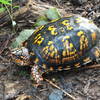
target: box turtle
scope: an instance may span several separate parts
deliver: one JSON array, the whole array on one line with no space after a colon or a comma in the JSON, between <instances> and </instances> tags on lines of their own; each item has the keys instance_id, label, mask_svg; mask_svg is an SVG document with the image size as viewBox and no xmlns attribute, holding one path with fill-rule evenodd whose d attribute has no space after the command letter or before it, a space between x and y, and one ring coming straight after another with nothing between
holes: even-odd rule
<instances>
[{"instance_id":1,"label":"box turtle","mask_svg":"<svg viewBox=\"0 0 100 100\"><path fill-rule=\"evenodd\" d=\"M100 48L97 47L98 39L99 41L100 31L99 29L92 21L80 16L76 15L72 15L72 16L65 17L51 21L51 22L38 28L23 44L23 47L19 48L15 48L12 52L13 57L12 58L15 63L23 66L28 65L32 66L31 72L32 70L32 75L36 82L39 83L43 80L42 75L47 72L54 71L70 70L76 68L80 68L78 67L84 66L88 63L95 62L100 58Z\"/></svg>"}]
</instances>

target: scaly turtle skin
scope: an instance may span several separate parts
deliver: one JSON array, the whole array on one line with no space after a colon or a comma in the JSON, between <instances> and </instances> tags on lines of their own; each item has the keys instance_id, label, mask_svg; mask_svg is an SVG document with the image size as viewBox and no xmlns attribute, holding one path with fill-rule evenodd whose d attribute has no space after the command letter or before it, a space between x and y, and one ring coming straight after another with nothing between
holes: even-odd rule
<instances>
[{"instance_id":1,"label":"scaly turtle skin","mask_svg":"<svg viewBox=\"0 0 100 100\"><path fill-rule=\"evenodd\" d=\"M12 51L13 57L13 61L20 65L29 65L33 66L32 69L32 75L33 77L36 81L38 84L42 79L43 81L42 74L46 72L55 71L68 70L80 67L85 65L88 63L96 61L100 58L100 49L96 47L97 43L99 39L100 31L95 24L91 21L85 18L75 15L74 16L66 17L60 19L54 20L47 24L38 28L29 38L24 44L22 48L17 48L13 50Z\"/></svg>"}]
</instances>

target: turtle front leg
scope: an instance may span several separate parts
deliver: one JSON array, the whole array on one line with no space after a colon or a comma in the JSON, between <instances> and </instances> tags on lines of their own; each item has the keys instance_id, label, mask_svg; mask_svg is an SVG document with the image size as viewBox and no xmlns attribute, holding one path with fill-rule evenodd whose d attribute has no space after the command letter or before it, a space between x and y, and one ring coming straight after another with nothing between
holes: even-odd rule
<instances>
[{"instance_id":1,"label":"turtle front leg","mask_svg":"<svg viewBox=\"0 0 100 100\"><path fill-rule=\"evenodd\" d=\"M43 80L42 74L43 73L39 72L39 67L36 63L31 69L31 72L32 76L36 82L38 87L40 84L41 86L41 83Z\"/></svg>"}]
</instances>

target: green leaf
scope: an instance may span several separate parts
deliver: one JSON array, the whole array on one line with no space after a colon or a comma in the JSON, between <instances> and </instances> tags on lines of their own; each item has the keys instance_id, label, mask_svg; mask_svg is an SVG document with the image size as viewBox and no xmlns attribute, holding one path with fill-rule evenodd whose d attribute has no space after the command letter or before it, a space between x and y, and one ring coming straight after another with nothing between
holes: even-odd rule
<instances>
[{"instance_id":1,"label":"green leaf","mask_svg":"<svg viewBox=\"0 0 100 100\"><path fill-rule=\"evenodd\" d=\"M52 20L61 18L61 16L57 9L58 8L51 8L49 9L45 12L45 13L48 19Z\"/></svg>"},{"instance_id":2,"label":"green leaf","mask_svg":"<svg viewBox=\"0 0 100 100\"><path fill-rule=\"evenodd\" d=\"M10 0L0 0L0 3L3 4L7 5L11 5L12 4L8 1Z\"/></svg>"},{"instance_id":3,"label":"green leaf","mask_svg":"<svg viewBox=\"0 0 100 100\"><path fill-rule=\"evenodd\" d=\"M5 8L3 7L1 8L0 9L0 13L4 12L5 10Z\"/></svg>"},{"instance_id":4,"label":"green leaf","mask_svg":"<svg viewBox=\"0 0 100 100\"><path fill-rule=\"evenodd\" d=\"M21 32L20 33L18 37L16 39L11 45L12 48L20 47L22 43L26 40L33 34L34 30L32 29L26 29Z\"/></svg>"},{"instance_id":5,"label":"green leaf","mask_svg":"<svg viewBox=\"0 0 100 100\"><path fill-rule=\"evenodd\" d=\"M44 16L40 16L37 20L35 24L33 25L35 26L39 26L44 25L48 23L48 19Z\"/></svg>"},{"instance_id":6,"label":"green leaf","mask_svg":"<svg viewBox=\"0 0 100 100\"><path fill-rule=\"evenodd\" d=\"M16 8L20 8L20 6L14 6L13 9Z\"/></svg>"}]
</instances>

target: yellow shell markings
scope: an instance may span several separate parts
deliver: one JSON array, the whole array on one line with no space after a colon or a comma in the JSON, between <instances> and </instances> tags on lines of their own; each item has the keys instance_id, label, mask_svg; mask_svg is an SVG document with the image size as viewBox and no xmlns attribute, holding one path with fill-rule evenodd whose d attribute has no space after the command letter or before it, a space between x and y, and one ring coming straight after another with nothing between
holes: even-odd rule
<instances>
[{"instance_id":1,"label":"yellow shell markings","mask_svg":"<svg viewBox=\"0 0 100 100\"><path fill-rule=\"evenodd\" d=\"M42 64L42 66L45 70L47 68L46 65L47 64Z\"/></svg>"},{"instance_id":2,"label":"yellow shell markings","mask_svg":"<svg viewBox=\"0 0 100 100\"><path fill-rule=\"evenodd\" d=\"M74 60L80 56L77 54L75 54L75 55L64 58L62 58L62 63L63 63Z\"/></svg>"},{"instance_id":3,"label":"yellow shell markings","mask_svg":"<svg viewBox=\"0 0 100 100\"><path fill-rule=\"evenodd\" d=\"M84 34L82 37L81 35L80 42L80 50L83 50L87 48L88 46L88 40L86 36Z\"/></svg>"},{"instance_id":4,"label":"yellow shell markings","mask_svg":"<svg viewBox=\"0 0 100 100\"><path fill-rule=\"evenodd\" d=\"M63 69L66 70L70 70L71 68L71 66L67 66Z\"/></svg>"},{"instance_id":5,"label":"yellow shell markings","mask_svg":"<svg viewBox=\"0 0 100 100\"><path fill-rule=\"evenodd\" d=\"M76 54L76 49L75 49L73 44L71 43L70 42L70 46L71 52L70 50L70 55L72 55Z\"/></svg>"},{"instance_id":6,"label":"yellow shell markings","mask_svg":"<svg viewBox=\"0 0 100 100\"><path fill-rule=\"evenodd\" d=\"M73 55L70 55L63 58L62 59L62 63L63 63L74 60L80 56L77 54Z\"/></svg>"},{"instance_id":7,"label":"yellow shell markings","mask_svg":"<svg viewBox=\"0 0 100 100\"><path fill-rule=\"evenodd\" d=\"M68 26L67 29L68 30L72 30L74 28L72 26Z\"/></svg>"},{"instance_id":8,"label":"yellow shell markings","mask_svg":"<svg viewBox=\"0 0 100 100\"><path fill-rule=\"evenodd\" d=\"M52 45L49 47L50 51L53 51L54 47L55 49L54 45Z\"/></svg>"},{"instance_id":9,"label":"yellow shell markings","mask_svg":"<svg viewBox=\"0 0 100 100\"><path fill-rule=\"evenodd\" d=\"M57 19L50 20L52 21L49 23L54 22L55 22L59 20L59 18Z\"/></svg>"},{"instance_id":10,"label":"yellow shell markings","mask_svg":"<svg viewBox=\"0 0 100 100\"><path fill-rule=\"evenodd\" d=\"M63 67L62 66L58 66L58 70L61 71L62 71Z\"/></svg>"},{"instance_id":11,"label":"yellow shell markings","mask_svg":"<svg viewBox=\"0 0 100 100\"><path fill-rule=\"evenodd\" d=\"M91 35L93 43L95 41L97 37L96 32L93 32Z\"/></svg>"},{"instance_id":12,"label":"yellow shell markings","mask_svg":"<svg viewBox=\"0 0 100 100\"><path fill-rule=\"evenodd\" d=\"M85 33L83 31L79 31L77 34L78 37L79 35L79 37Z\"/></svg>"},{"instance_id":13,"label":"yellow shell markings","mask_svg":"<svg viewBox=\"0 0 100 100\"><path fill-rule=\"evenodd\" d=\"M44 57L47 61L48 57L48 55L47 57L49 50L49 46L45 46L42 51L43 55L43 59Z\"/></svg>"},{"instance_id":14,"label":"yellow shell markings","mask_svg":"<svg viewBox=\"0 0 100 100\"><path fill-rule=\"evenodd\" d=\"M72 30L74 28L70 25L69 20L65 20L60 23L67 27L67 30Z\"/></svg>"},{"instance_id":15,"label":"yellow shell markings","mask_svg":"<svg viewBox=\"0 0 100 100\"><path fill-rule=\"evenodd\" d=\"M48 45L50 45L54 43L53 41L48 41Z\"/></svg>"},{"instance_id":16,"label":"yellow shell markings","mask_svg":"<svg viewBox=\"0 0 100 100\"><path fill-rule=\"evenodd\" d=\"M54 58L55 52L53 51L52 50L49 54L50 57L53 58Z\"/></svg>"},{"instance_id":17,"label":"yellow shell markings","mask_svg":"<svg viewBox=\"0 0 100 100\"><path fill-rule=\"evenodd\" d=\"M70 57L76 54L76 49L74 47L73 43L70 43L68 39L71 39L69 38L71 37L67 36L62 39L62 40L64 48L65 48L62 52L62 56L63 56L65 60L69 59Z\"/></svg>"},{"instance_id":18,"label":"yellow shell markings","mask_svg":"<svg viewBox=\"0 0 100 100\"><path fill-rule=\"evenodd\" d=\"M79 17L75 19L76 21L76 23L81 23L81 21L82 21L80 17Z\"/></svg>"},{"instance_id":19,"label":"yellow shell markings","mask_svg":"<svg viewBox=\"0 0 100 100\"><path fill-rule=\"evenodd\" d=\"M34 63L38 63L39 61L39 59L37 57L34 61Z\"/></svg>"},{"instance_id":20,"label":"yellow shell markings","mask_svg":"<svg viewBox=\"0 0 100 100\"><path fill-rule=\"evenodd\" d=\"M70 49L69 42L66 40L63 44L65 48L64 51L66 51L66 56L69 56L70 54Z\"/></svg>"},{"instance_id":21,"label":"yellow shell markings","mask_svg":"<svg viewBox=\"0 0 100 100\"><path fill-rule=\"evenodd\" d=\"M49 70L52 71L54 70L54 67L52 66L51 65Z\"/></svg>"},{"instance_id":22,"label":"yellow shell markings","mask_svg":"<svg viewBox=\"0 0 100 100\"><path fill-rule=\"evenodd\" d=\"M86 63L91 62L91 58L89 57L86 58L82 60L84 61L82 62Z\"/></svg>"},{"instance_id":23,"label":"yellow shell markings","mask_svg":"<svg viewBox=\"0 0 100 100\"><path fill-rule=\"evenodd\" d=\"M62 56L63 54L62 63L69 61L74 60L80 55L76 54L76 50L73 49L73 51L68 51L70 50L63 51L63 52ZM65 53L64 54L64 52L65 52Z\"/></svg>"},{"instance_id":24,"label":"yellow shell markings","mask_svg":"<svg viewBox=\"0 0 100 100\"><path fill-rule=\"evenodd\" d=\"M71 37L69 36L64 36L62 40L62 42L63 42Z\"/></svg>"},{"instance_id":25,"label":"yellow shell markings","mask_svg":"<svg viewBox=\"0 0 100 100\"><path fill-rule=\"evenodd\" d=\"M83 31L79 31L77 34L78 37L79 35L80 39L80 49L81 51L87 48L88 46L88 38L86 37L84 32Z\"/></svg>"},{"instance_id":26,"label":"yellow shell markings","mask_svg":"<svg viewBox=\"0 0 100 100\"><path fill-rule=\"evenodd\" d=\"M63 45L65 48L62 52L62 54L64 57L68 55L69 53L67 52L69 51L65 49L68 47L69 43L67 39L71 38L68 36L67 36L62 39Z\"/></svg>"},{"instance_id":27,"label":"yellow shell markings","mask_svg":"<svg viewBox=\"0 0 100 100\"><path fill-rule=\"evenodd\" d=\"M63 69L63 66L58 66L57 70L59 71L66 70L70 70L71 68L71 66L65 66Z\"/></svg>"},{"instance_id":28,"label":"yellow shell markings","mask_svg":"<svg viewBox=\"0 0 100 100\"><path fill-rule=\"evenodd\" d=\"M65 20L60 23L66 26L69 26L69 20Z\"/></svg>"},{"instance_id":29,"label":"yellow shell markings","mask_svg":"<svg viewBox=\"0 0 100 100\"><path fill-rule=\"evenodd\" d=\"M39 31L44 28L45 25L43 25L39 27L34 31L34 35L35 34Z\"/></svg>"},{"instance_id":30,"label":"yellow shell markings","mask_svg":"<svg viewBox=\"0 0 100 100\"><path fill-rule=\"evenodd\" d=\"M50 53L49 51L49 55L51 58L55 58L58 54L57 49L53 46L55 45L51 45L50 47L49 45L49 49Z\"/></svg>"},{"instance_id":31,"label":"yellow shell markings","mask_svg":"<svg viewBox=\"0 0 100 100\"><path fill-rule=\"evenodd\" d=\"M64 49L62 53L63 57L66 57L67 52L66 52Z\"/></svg>"},{"instance_id":32,"label":"yellow shell markings","mask_svg":"<svg viewBox=\"0 0 100 100\"><path fill-rule=\"evenodd\" d=\"M81 66L80 63L77 63L73 65L76 67L77 68Z\"/></svg>"},{"instance_id":33,"label":"yellow shell markings","mask_svg":"<svg viewBox=\"0 0 100 100\"><path fill-rule=\"evenodd\" d=\"M51 63L60 63L60 58L59 60L60 56L58 53L58 51L56 47L54 46L53 41L48 41L47 46L44 47L42 51L43 55L44 53L43 58L47 60Z\"/></svg>"},{"instance_id":34,"label":"yellow shell markings","mask_svg":"<svg viewBox=\"0 0 100 100\"><path fill-rule=\"evenodd\" d=\"M48 44L48 56L51 56L49 57L54 58L55 52L55 48L53 44L53 41L49 41Z\"/></svg>"},{"instance_id":35,"label":"yellow shell markings","mask_svg":"<svg viewBox=\"0 0 100 100\"><path fill-rule=\"evenodd\" d=\"M95 52L94 53L96 57L100 57L100 52L99 48L96 48Z\"/></svg>"},{"instance_id":36,"label":"yellow shell markings","mask_svg":"<svg viewBox=\"0 0 100 100\"><path fill-rule=\"evenodd\" d=\"M44 38L40 35L42 34L38 34L34 39L34 40L33 44L37 44L39 45L43 42Z\"/></svg>"},{"instance_id":37,"label":"yellow shell markings","mask_svg":"<svg viewBox=\"0 0 100 100\"><path fill-rule=\"evenodd\" d=\"M51 33L51 35L57 35L59 33L55 30L57 30L56 26L55 28L54 25L52 25L48 27L48 29Z\"/></svg>"}]
</instances>

